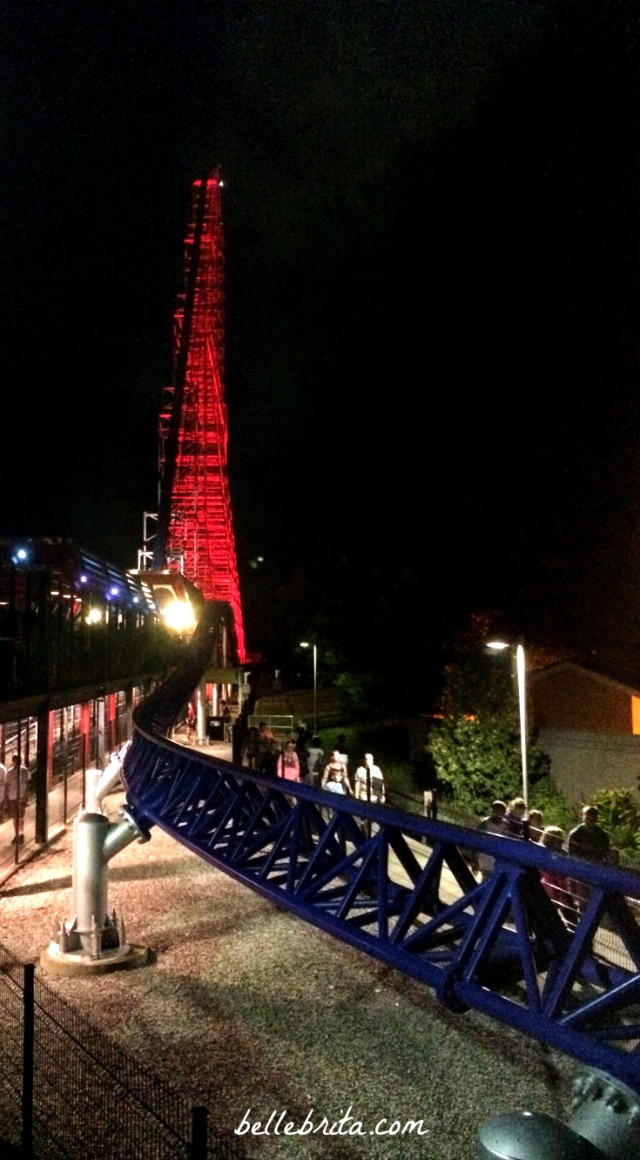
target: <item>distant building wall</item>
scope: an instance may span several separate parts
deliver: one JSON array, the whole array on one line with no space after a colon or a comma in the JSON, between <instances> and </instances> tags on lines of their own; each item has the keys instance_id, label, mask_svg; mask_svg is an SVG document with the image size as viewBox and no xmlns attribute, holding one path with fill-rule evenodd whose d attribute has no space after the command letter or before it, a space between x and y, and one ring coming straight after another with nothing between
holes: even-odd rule
<instances>
[{"instance_id":1,"label":"distant building wall","mask_svg":"<svg viewBox=\"0 0 640 1160\"><path fill-rule=\"evenodd\" d=\"M539 729L553 729L560 728L580 732L628 735L632 733L632 692L624 686L597 676L572 665L536 674L531 683L531 696L533 704L533 717Z\"/></svg>"},{"instance_id":2,"label":"distant building wall","mask_svg":"<svg viewBox=\"0 0 640 1160\"><path fill-rule=\"evenodd\" d=\"M625 736L574 730L541 728L539 734L539 744L551 757L551 775L558 788L572 804L581 805L600 789L638 789L638 777L640 773L640 737L630 735L629 730Z\"/></svg>"}]
</instances>

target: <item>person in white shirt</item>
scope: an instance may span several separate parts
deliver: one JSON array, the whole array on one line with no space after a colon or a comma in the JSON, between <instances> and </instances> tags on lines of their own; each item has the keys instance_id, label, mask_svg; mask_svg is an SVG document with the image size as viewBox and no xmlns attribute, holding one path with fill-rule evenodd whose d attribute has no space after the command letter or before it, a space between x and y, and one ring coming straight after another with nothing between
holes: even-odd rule
<instances>
[{"instance_id":1,"label":"person in white shirt","mask_svg":"<svg viewBox=\"0 0 640 1160\"><path fill-rule=\"evenodd\" d=\"M380 767L374 763L374 756L370 753L365 753L363 763L356 771L355 778L355 799L369 801L373 803L385 803L385 791L384 778Z\"/></svg>"},{"instance_id":2,"label":"person in white shirt","mask_svg":"<svg viewBox=\"0 0 640 1160\"><path fill-rule=\"evenodd\" d=\"M12 756L12 765L6 773L6 799L8 806L9 816L13 818L14 824L14 837L11 842L16 845L24 844L24 819L27 797L29 772L27 767L21 761L20 757L17 753Z\"/></svg>"},{"instance_id":3,"label":"person in white shirt","mask_svg":"<svg viewBox=\"0 0 640 1160\"><path fill-rule=\"evenodd\" d=\"M307 750L307 778L305 779L309 784L317 786L320 782L324 766L324 752L321 746L320 737L314 736Z\"/></svg>"}]
</instances>

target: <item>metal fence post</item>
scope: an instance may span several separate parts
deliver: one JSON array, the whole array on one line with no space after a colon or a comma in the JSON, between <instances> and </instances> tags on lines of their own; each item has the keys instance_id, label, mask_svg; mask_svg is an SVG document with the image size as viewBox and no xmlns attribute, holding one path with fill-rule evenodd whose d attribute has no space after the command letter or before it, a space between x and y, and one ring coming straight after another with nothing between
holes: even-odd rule
<instances>
[{"instance_id":1,"label":"metal fence post","mask_svg":"<svg viewBox=\"0 0 640 1160\"><path fill-rule=\"evenodd\" d=\"M191 1143L190 1156L190 1160L207 1160L208 1152L208 1109L203 1106L192 1107Z\"/></svg>"},{"instance_id":2,"label":"metal fence post","mask_svg":"<svg viewBox=\"0 0 640 1160\"><path fill-rule=\"evenodd\" d=\"M34 1075L34 990L35 964L24 964L23 1019L23 1055L22 1078L22 1149L24 1157L29 1158L33 1156L33 1103Z\"/></svg>"}]
</instances>

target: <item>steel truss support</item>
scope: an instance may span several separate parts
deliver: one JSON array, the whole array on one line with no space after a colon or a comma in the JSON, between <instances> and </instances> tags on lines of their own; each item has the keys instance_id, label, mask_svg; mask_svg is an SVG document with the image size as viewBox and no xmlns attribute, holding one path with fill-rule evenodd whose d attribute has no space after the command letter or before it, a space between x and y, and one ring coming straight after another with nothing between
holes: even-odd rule
<instances>
[{"instance_id":1,"label":"steel truss support","mask_svg":"<svg viewBox=\"0 0 640 1160\"><path fill-rule=\"evenodd\" d=\"M236 650L241 662L245 659L244 635L228 477L228 429L224 377L224 239L220 172L216 170L203 180L194 181L191 219L184 245L184 289L174 316L174 373L172 385L166 391L160 419L160 499L156 533L153 539L153 570L179 570L209 598L228 602L233 612Z\"/></svg>"},{"instance_id":2,"label":"steel truss support","mask_svg":"<svg viewBox=\"0 0 640 1160\"><path fill-rule=\"evenodd\" d=\"M184 692L179 675L136 711L134 737L122 770L130 809L144 828L156 823L200 857L309 922L434 989L443 1003L458 1012L473 1008L546 1043L640 1091L640 878L635 872L553 854L536 845L424 819L256 773L173 743L165 737ZM564 874L581 885L586 902L573 931L569 931L539 880L544 870ZM494 874L479 884L469 865L471 852L490 854L495 860ZM185 680L193 681L193 665Z\"/></svg>"}]
</instances>

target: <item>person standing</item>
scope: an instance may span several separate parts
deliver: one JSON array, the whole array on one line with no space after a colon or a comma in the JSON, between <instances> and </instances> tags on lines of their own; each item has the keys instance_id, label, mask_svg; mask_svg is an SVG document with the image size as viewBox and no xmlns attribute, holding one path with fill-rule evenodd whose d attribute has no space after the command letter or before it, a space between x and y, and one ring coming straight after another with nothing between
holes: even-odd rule
<instances>
[{"instance_id":1,"label":"person standing","mask_svg":"<svg viewBox=\"0 0 640 1160\"><path fill-rule=\"evenodd\" d=\"M222 718L223 728L224 740L228 742L232 741L232 725L233 723L231 711L226 701L221 700L220 705L220 714Z\"/></svg>"},{"instance_id":2,"label":"person standing","mask_svg":"<svg viewBox=\"0 0 640 1160\"><path fill-rule=\"evenodd\" d=\"M278 776L288 780L300 782L300 763L293 739L286 742L283 752L278 759L277 768L277 772Z\"/></svg>"},{"instance_id":3,"label":"person standing","mask_svg":"<svg viewBox=\"0 0 640 1160\"><path fill-rule=\"evenodd\" d=\"M325 791L342 796L353 796L346 772L342 763L332 759L325 768L325 774L322 787ZM339 826L337 832L337 838L342 855L346 854L346 842L343 829ZM321 812L325 822L329 822L331 818L331 811L322 808Z\"/></svg>"},{"instance_id":4,"label":"person standing","mask_svg":"<svg viewBox=\"0 0 640 1160\"><path fill-rule=\"evenodd\" d=\"M241 764L245 767L252 769L263 768L260 764L261 749L258 730L255 726L251 726L248 730L245 739L242 753Z\"/></svg>"},{"instance_id":5,"label":"person standing","mask_svg":"<svg viewBox=\"0 0 640 1160\"><path fill-rule=\"evenodd\" d=\"M379 766L374 763L374 756L370 753L364 753L363 764L358 767L355 774L355 798L373 803L385 803L385 787L383 774Z\"/></svg>"},{"instance_id":6,"label":"person standing","mask_svg":"<svg viewBox=\"0 0 640 1160\"><path fill-rule=\"evenodd\" d=\"M598 823L598 808L592 805L585 805L582 810L582 821L570 831L568 839L568 854L578 858L594 861L609 861L611 857L611 846L609 835ZM577 903L580 914L584 911L590 898L591 890L587 884L578 880L572 880L572 891Z\"/></svg>"},{"instance_id":7,"label":"person standing","mask_svg":"<svg viewBox=\"0 0 640 1160\"><path fill-rule=\"evenodd\" d=\"M309 743L311 739L311 735L305 724L301 722L295 734L294 743L295 749L298 756L300 771L300 780L305 783L309 782L308 769Z\"/></svg>"},{"instance_id":8,"label":"person standing","mask_svg":"<svg viewBox=\"0 0 640 1160\"><path fill-rule=\"evenodd\" d=\"M541 811L536 809L530 809L527 816L529 840L535 843L540 843L545 828L543 825L543 816Z\"/></svg>"},{"instance_id":9,"label":"person standing","mask_svg":"<svg viewBox=\"0 0 640 1160\"><path fill-rule=\"evenodd\" d=\"M196 725L197 721L195 708L192 702L189 702L186 717L186 722L187 740L190 741L193 734L195 737Z\"/></svg>"},{"instance_id":10,"label":"person standing","mask_svg":"<svg viewBox=\"0 0 640 1160\"><path fill-rule=\"evenodd\" d=\"M257 768L262 772L270 775L274 777L278 775L278 762L281 755L280 751L274 738L266 742L265 746L260 746Z\"/></svg>"},{"instance_id":11,"label":"person standing","mask_svg":"<svg viewBox=\"0 0 640 1160\"><path fill-rule=\"evenodd\" d=\"M346 766L343 761L339 751L335 749L332 754L330 760L325 764L322 779L322 788L326 788L326 785L333 773L338 774L340 782L344 779L345 787L348 787L348 792L351 793L351 787L348 778Z\"/></svg>"},{"instance_id":12,"label":"person standing","mask_svg":"<svg viewBox=\"0 0 640 1160\"><path fill-rule=\"evenodd\" d=\"M349 755L345 735L342 733L337 736L335 750L339 755L339 759L342 763L348 776Z\"/></svg>"},{"instance_id":13,"label":"person standing","mask_svg":"<svg viewBox=\"0 0 640 1160\"><path fill-rule=\"evenodd\" d=\"M528 828L526 819L527 807L525 800L521 797L516 797L509 802L504 817L504 821L507 835L520 838L528 838Z\"/></svg>"},{"instance_id":14,"label":"person standing","mask_svg":"<svg viewBox=\"0 0 640 1160\"><path fill-rule=\"evenodd\" d=\"M502 799L497 799L492 804L490 813L478 823L477 830L490 834L506 836L508 832L505 816L507 812L507 805ZM494 857L484 852L479 851L472 859L472 869L479 874L483 882L487 880L494 871Z\"/></svg>"},{"instance_id":15,"label":"person standing","mask_svg":"<svg viewBox=\"0 0 640 1160\"><path fill-rule=\"evenodd\" d=\"M611 847L609 836L605 830L598 824L598 808L592 805L588 805L582 808L582 822L570 831L568 841L568 854L578 857L598 861L608 861Z\"/></svg>"},{"instance_id":16,"label":"person standing","mask_svg":"<svg viewBox=\"0 0 640 1160\"><path fill-rule=\"evenodd\" d=\"M15 753L12 758L12 765L6 773L6 798L9 814L14 822L14 837L11 842L17 846L24 843L24 818L27 798L29 773L27 767L21 761L19 753Z\"/></svg>"},{"instance_id":17,"label":"person standing","mask_svg":"<svg viewBox=\"0 0 640 1160\"><path fill-rule=\"evenodd\" d=\"M257 732L259 751L258 758L256 764L258 768L262 768L262 756L270 749L277 748L275 735L265 721L260 721Z\"/></svg>"},{"instance_id":18,"label":"person standing","mask_svg":"<svg viewBox=\"0 0 640 1160\"><path fill-rule=\"evenodd\" d=\"M555 905L568 928L574 930L577 922L578 914L575 901L571 892L572 885L571 880L556 870L543 870L541 874L540 881L546 893ZM556 826L545 827L539 840L539 844L555 853L563 853L565 836L563 830Z\"/></svg>"},{"instance_id":19,"label":"person standing","mask_svg":"<svg viewBox=\"0 0 640 1160\"><path fill-rule=\"evenodd\" d=\"M324 766L324 753L322 746L321 739L317 736L313 736L307 751L307 783L314 786L319 786Z\"/></svg>"}]
</instances>

